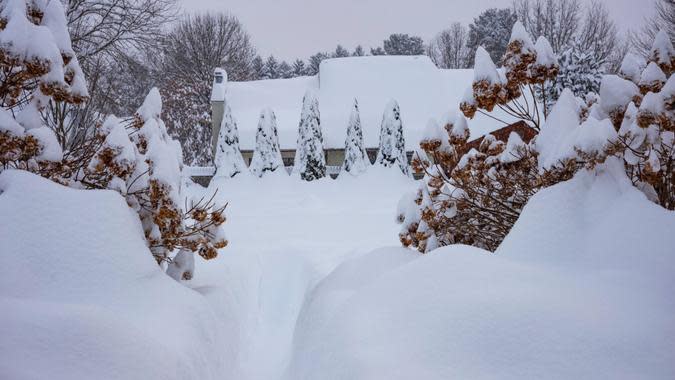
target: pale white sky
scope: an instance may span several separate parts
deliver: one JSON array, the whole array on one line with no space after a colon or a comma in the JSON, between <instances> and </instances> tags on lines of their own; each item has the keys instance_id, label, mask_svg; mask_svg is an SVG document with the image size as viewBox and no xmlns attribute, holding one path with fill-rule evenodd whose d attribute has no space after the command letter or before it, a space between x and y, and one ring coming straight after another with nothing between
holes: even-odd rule
<instances>
[{"instance_id":1,"label":"pale white sky","mask_svg":"<svg viewBox=\"0 0 675 380\"><path fill-rule=\"evenodd\" d=\"M351 51L358 43L366 47L381 45L383 39L392 33L407 33L421 36L426 41L456 20L467 25L483 10L492 7L510 7L512 0L227 0L180 0L185 11L228 11L238 17L250 34L259 53L264 56L272 54L280 58L289 60L299 57L304 59L319 51L332 51L339 42ZM601 0L606 3L620 30L635 29L653 12L653 0ZM585 3L591 0L581 0Z\"/></svg>"}]
</instances>

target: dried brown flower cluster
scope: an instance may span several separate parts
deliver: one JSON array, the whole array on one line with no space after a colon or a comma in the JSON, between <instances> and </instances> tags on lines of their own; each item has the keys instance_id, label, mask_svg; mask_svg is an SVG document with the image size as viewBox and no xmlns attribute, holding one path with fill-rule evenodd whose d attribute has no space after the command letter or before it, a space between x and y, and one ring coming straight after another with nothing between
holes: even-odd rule
<instances>
[{"instance_id":1,"label":"dried brown flower cluster","mask_svg":"<svg viewBox=\"0 0 675 380\"><path fill-rule=\"evenodd\" d=\"M186 254L196 252L205 259L216 258L219 249L228 245L222 229L225 206L216 207L213 198L181 207L182 159L179 144L170 138L161 117L161 99L156 88L152 90L139 110L132 118L120 119L110 116L104 123L97 125L95 133L64 151L53 131L44 124L40 113L50 101L78 104L86 100L88 95L85 81L69 40L64 11L60 1L40 2L17 0L10 0L0 5L0 31L4 32L0 47L0 165L0 169L24 169L51 179L64 185L87 189L109 189L119 192L139 216L148 247L158 263L171 262L170 253L175 250L183 252L182 261ZM192 268L187 272L192 278Z\"/></svg>"},{"instance_id":2,"label":"dried brown flower cluster","mask_svg":"<svg viewBox=\"0 0 675 380\"><path fill-rule=\"evenodd\" d=\"M496 107L516 119L528 121L535 129L539 130L541 123L538 103L535 97L535 86L541 86L544 95L543 87L545 82L553 79L557 76L559 69L557 61L547 40L542 36L534 46L529 37L520 23L516 23L509 43L502 61L503 67L503 72L498 72L486 51L479 47L476 53L476 70L472 87L467 93L460 104L460 109L467 118L473 118L477 112L481 113L498 121L508 124L489 114Z\"/></svg>"},{"instance_id":3,"label":"dried brown flower cluster","mask_svg":"<svg viewBox=\"0 0 675 380\"><path fill-rule=\"evenodd\" d=\"M610 115L613 120L620 116L620 122L614 124L618 129L618 137L610 146L601 153L602 157L616 156L623 159L629 179L653 201L670 210L675 210L675 79L672 74L675 69L675 51L665 32L660 32L656 37L646 66L642 72L639 82L635 84L639 87L642 97L639 102L632 101L620 108L626 110L618 115Z\"/></svg>"},{"instance_id":4,"label":"dried brown flower cluster","mask_svg":"<svg viewBox=\"0 0 675 380\"><path fill-rule=\"evenodd\" d=\"M399 236L402 245L415 247L421 252L426 252L440 246L452 244L467 244L494 251L511 229L529 198L541 188L571 177L574 172L574 167L541 172L537 165L537 154L529 142L537 134L534 129L521 122L501 129L476 140L469 141L466 133L453 133L454 125L447 123L444 129L449 132L447 137L424 139L420 145L423 151L414 158L413 165L415 171L426 174L416 193L404 201L399 211L398 220L403 226Z\"/></svg>"}]
</instances>

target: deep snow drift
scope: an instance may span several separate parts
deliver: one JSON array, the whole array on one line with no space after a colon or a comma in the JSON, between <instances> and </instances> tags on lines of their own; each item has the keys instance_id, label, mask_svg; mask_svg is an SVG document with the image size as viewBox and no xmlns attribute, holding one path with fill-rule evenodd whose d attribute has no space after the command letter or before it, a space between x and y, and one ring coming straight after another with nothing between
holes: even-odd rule
<instances>
[{"instance_id":1,"label":"deep snow drift","mask_svg":"<svg viewBox=\"0 0 675 380\"><path fill-rule=\"evenodd\" d=\"M185 194L198 198L218 188L218 198L229 201L225 227L231 242L214 261L196 260L195 279L183 286L162 274L144 245L137 220L116 192L71 190L23 172L7 171L0 175L0 215L12 215L11 222L0 225L0 263L5 273L0 279L0 378L285 379L609 378L672 378L675 374L675 302L670 294L675 284L675 214L650 203L611 163L599 174L581 172L571 180L538 192L526 207L513 230L495 254L464 246L445 247L424 255L397 246L398 227L393 220L398 198L417 184L396 170L371 167L364 176L303 182L280 173L260 179L247 175L215 180L208 190L192 184Z\"/></svg>"},{"instance_id":2,"label":"deep snow drift","mask_svg":"<svg viewBox=\"0 0 675 380\"><path fill-rule=\"evenodd\" d=\"M161 272L143 240L143 233L138 218L118 193L111 191L86 191L67 188L27 172L7 170L0 174L0 266L3 272L0 283L0 379L216 379L231 364L224 361L229 346L223 344L215 314L201 296L176 282Z\"/></svg>"},{"instance_id":3,"label":"deep snow drift","mask_svg":"<svg viewBox=\"0 0 675 380\"><path fill-rule=\"evenodd\" d=\"M345 262L323 280L309 297L296 328L293 359L286 378L290 379L337 379L562 378L663 378L675 377L675 301L670 294L675 284L675 214L647 201L628 181L620 168L609 166L600 174L580 173L573 179L537 193L525 208L510 235L494 255L473 247L453 246L438 249L423 257L404 249L380 250Z\"/></svg>"}]
</instances>

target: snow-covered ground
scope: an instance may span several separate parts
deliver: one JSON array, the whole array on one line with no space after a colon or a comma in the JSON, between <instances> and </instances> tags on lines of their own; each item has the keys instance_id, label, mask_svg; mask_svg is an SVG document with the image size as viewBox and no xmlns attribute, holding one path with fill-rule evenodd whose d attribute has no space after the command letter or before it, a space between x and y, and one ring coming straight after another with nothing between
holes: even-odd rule
<instances>
[{"instance_id":1,"label":"snow-covered ground","mask_svg":"<svg viewBox=\"0 0 675 380\"><path fill-rule=\"evenodd\" d=\"M198 259L194 280L185 288L161 273L143 245L139 224L115 192L70 190L27 173L8 171L0 174L0 215L13 215L12 222L0 225L0 310L0 378L203 379L276 379L621 378L669 379L675 377L675 302L671 295L675 282L675 214L652 204L611 164L596 173L580 173L572 180L542 191L530 201L512 232L494 255L475 248L460 246L441 248L425 256L398 246L394 213L399 196L416 184L394 171L371 170L366 176L306 183L283 175L215 181L208 190L193 184L186 193L197 198L218 188L218 199L228 201L226 230L231 243L210 263Z\"/></svg>"}]
</instances>

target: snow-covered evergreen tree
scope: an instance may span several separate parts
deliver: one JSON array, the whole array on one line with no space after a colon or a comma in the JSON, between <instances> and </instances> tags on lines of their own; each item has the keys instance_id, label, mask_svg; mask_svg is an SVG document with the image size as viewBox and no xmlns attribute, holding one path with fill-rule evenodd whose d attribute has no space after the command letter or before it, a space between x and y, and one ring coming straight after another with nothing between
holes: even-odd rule
<instances>
[{"instance_id":1,"label":"snow-covered evergreen tree","mask_svg":"<svg viewBox=\"0 0 675 380\"><path fill-rule=\"evenodd\" d=\"M285 79L293 77L293 70L291 66L285 61L282 61L278 68L278 72L279 78L283 78Z\"/></svg>"},{"instance_id":2,"label":"snow-covered evergreen tree","mask_svg":"<svg viewBox=\"0 0 675 380\"><path fill-rule=\"evenodd\" d=\"M252 75L254 80L259 80L264 78L265 74L265 64L261 56L256 56L252 61Z\"/></svg>"},{"instance_id":3,"label":"snow-covered evergreen tree","mask_svg":"<svg viewBox=\"0 0 675 380\"><path fill-rule=\"evenodd\" d=\"M333 57L335 58L346 57L350 56L350 54L348 50L343 47L343 46L338 44L332 56Z\"/></svg>"},{"instance_id":4,"label":"snow-covered evergreen tree","mask_svg":"<svg viewBox=\"0 0 675 380\"><path fill-rule=\"evenodd\" d=\"M293 76L296 77L306 75L306 67L305 62L299 59L296 59L293 64L292 67Z\"/></svg>"},{"instance_id":5,"label":"snow-covered evergreen tree","mask_svg":"<svg viewBox=\"0 0 675 380\"><path fill-rule=\"evenodd\" d=\"M266 108L261 113L257 129L256 140L256 147L249 167L252 174L261 177L267 172L273 172L280 168L283 170L283 162L279 146L276 122L276 117L274 113L270 108Z\"/></svg>"},{"instance_id":6,"label":"snow-covered evergreen tree","mask_svg":"<svg viewBox=\"0 0 675 380\"><path fill-rule=\"evenodd\" d=\"M246 166L240 151L238 131L236 123L231 114L231 109L226 102L218 140L214 161L216 168L216 177L233 177L237 174L246 170Z\"/></svg>"},{"instance_id":7,"label":"snow-covered evergreen tree","mask_svg":"<svg viewBox=\"0 0 675 380\"><path fill-rule=\"evenodd\" d=\"M297 140L297 147L293 172L299 174L302 180L311 181L325 177L326 173L326 166L323 145L323 139L320 125L319 106L317 98L313 91L309 90L305 94L303 98L303 105Z\"/></svg>"},{"instance_id":8,"label":"snow-covered evergreen tree","mask_svg":"<svg viewBox=\"0 0 675 380\"><path fill-rule=\"evenodd\" d=\"M387 105L384 112L381 126L379 148L376 163L385 167L390 167L397 165L404 174L409 175L409 166L407 160L405 149L405 142L403 134L403 127L400 115L400 109L398 104L395 100L391 100Z\"/></svg>"},{"instance_id":9,"label":"snow-covered evergreen tree","mask_svg":"<svg viewBox=\"0 0 675 380\"><path fill-rule=\"evenodd\" d=\"M345 159L341 170L347 172L353 175L358 175L364 172L370 163L367 156L363 140L363 135L360 118L358 102L355 98L347 130L347 135L345 143Z\"/></svg>"},{"instance_id":10,"label":"snow-covered evergreen tree","mask_svg":"<svg viewBox=\"0 0 675 380\"><path fill-rule=\"evenodd\" d=\"M565 88L570 89L576 97L584 98L587 94L598 92L604 71L603 66L604 62L598 59L592 51L583 49L579 43L574 43L572 46L562 52L557 58L559 67L558 75L554 80L547 82L545 86L546 96L546 106L548 111L553 106Z\"/></svg>"},{"instance_id":11,"label":"snow-covered evergreen tree","mask_svg":"<svg viewBox=\"0 0 675 380\"><path fill-rule=\"evenodd\" d=\"M280 77L279 68L279 64L276 58L272 55L270 55L265 62L264 69L264 79L276 79Z\"/></svg>"}]
</instances>

